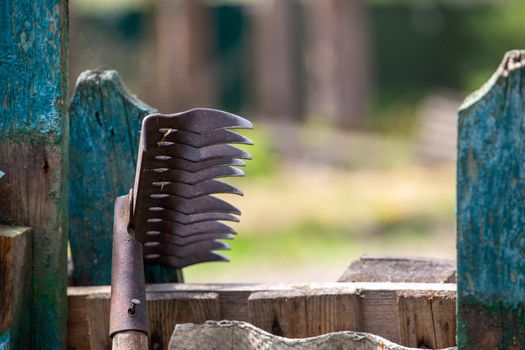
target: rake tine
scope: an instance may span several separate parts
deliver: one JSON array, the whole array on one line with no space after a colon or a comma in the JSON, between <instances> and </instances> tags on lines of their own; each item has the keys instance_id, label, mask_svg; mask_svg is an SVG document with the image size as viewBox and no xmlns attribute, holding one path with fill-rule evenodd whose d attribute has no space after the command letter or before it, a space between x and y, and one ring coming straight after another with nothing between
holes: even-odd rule
<instances>
[{"instance_id":1,"label":"rake tine","mask_svg":"<svg viewBox=\"0 0 525 350\"><path fill-rule=\"evenodd\" d=\"M145 117L143 121L143 129L150 135L155 135L155 131L161 129L171 129L184 130L200 134L204 134L219 129L249 129L253 128L252 123L242 117L226 112L210 109L199 108L171 115L153 114ZM150 147L150 142L145 144Z\"/></svg>"},{"instance_id":2,"label":"rake tine","mask_svg":"<svg viewBox=\"0 0 525 350\"><path fill-rule=\"evenodd\" d=\"M159 254L163 256L172 256L180 258L185 258L195 254L204 253L210 251L218 251L222 250L225 251L231 249L229 245L223 242L212 240L208 240L204 241L200 241L189 245L183 246L175 246L165 242L146 242L144 246L144 254Z\"/></svg>"},{"instance_id":3,"label":"rake tine","mask_svg":"<svg viewBox=\"0 0 525 350\"><path fill-rule=\"evenodd\" d=\"M221 144L208 146L199 148L181 144L171 144L166 146L151 148L146 154L147 160L149 161L159 157L160 156L168 156L180 158L193 162L198 162L213 159L231 158L244 159L251 159L250 153L228 144Z\"/></svg>"},{"instance_id":4,"label":"rake tine","mask_svg":"<svg viewBox=\"0 0 525 350\"><path fill-rule=\"evenodd\" d=\"M152 222L147 222L147 231L154 231L175 234L180 237L187 237L193 235L197 235L206 233L227 234L236 234L236 231L227 225L220 222L213 221L209 222L202 222L188 225L184 225L171 222L167 221L156 221Z\"/></svg>"},{"instance_id":5,"label":"rake tine","mask_svg":"<svg viewBox=\"0 0 525 350\"><path fill-rule=\"evenodd\" d=\"M149 195L151 196L174 195L190 199L206 195L217 194L233 194L242 196L244 194L240 190L226 183L216 180L210 180L191 185L180 183L173 183L152 185L155 191Z\"/></svg>"},{"instance_id":6,"label":"rake tine","mask_svg":"<svg viewBox=\"0 0 525 350\"><path fill-rule=\"evenodd\" d=\"M165 233L158 231L148 231L146 235L151 236L147 238L152 241L165 242L177 246L185 246L194 243L202 241L222 239L220 240L233 240L234 236L233 234L215 233L210 233L208 232L200 234L197 234L185 237L182 237L176 234Z\"/></svg>"},{"instance_id":7,"label":"rake tine","mask_svg":"<svg viewBox=\"0 0 525 350\"><path fill-rule=\"evenodd\" d=\"M171 256L162 256L159 254L149 254L144 256L145 262L147 264L156 264L170 266L176 268L183 268L195 264L205 262L229 262L228 258L222 255L212 252L208 251L200 254L191 256L184 258L179 258Z\"/></svg>"},{"instance_id":8,"label":"rake tine","mask_svg":"<svg viewBox=\"0 0 525 350\"><path fill-rule=\"evenodd\" d=\"M232 214L228 213L214 212L193 214L189 215L183 214L179 212L169 210L165 210L154 216L161 218L166 217L166 220L186 225L192 224L200 222L213 221L220 221L239 222L239 218Z\"/></svg>"},{"instance_id":9,"label":"rake tine","mask_svg":"<svg viewBox=\"0 0 525 350\"><path fill-rule=\"evenodd\" d=\"M197 172L193 173L182 170L174 170L170 169L152 170L146 169L143 173L144 181L151 182L155 187L167 183L182 183L192 185L208 180L211 180L216 178L233 177L240 177L244 176L244 172L237 168L229 166L218 166L210 168Z\"/></svg>"},{"instance_id":10,"label":"rake tine","mask_svg":"<svg viewBox=\"0 0 525 350\"><path fill-rule=\"evenodd\" d=\"M149 211L156 210L161 211L161 209L167 209L176 211L188 215L210 212L222 212L240 215L242 213L236 207L221 199L208 195L190 199L182 197L170 195L171 196L164 196L157 198L152 198L144 199L143 202L146 208L149 208Z\"/></svg>"},{"instance_id":11,"label":"rake tine","mask_svg":"<svg viewBox=\"0 0 525 350\"><path fill-rule=\"evenodd\" d=\"M149 169L161 169L166 168L176 170L182 170L193 173L201 171L210 168L214 166L223 166L221 165L230 166L243 167L247 164L245 162L239 159L233 158L221 158L209 159L204 161L198 162L193 162L180 158L165 157L159 156L149 162Z\"/></svg>"},{"instance_id":12,"label":"rake tine","mask_svg":"<svg viewBox=\"0 0 525 350\"><path fill-rule=\"evenodd\" d=\"M253 145L253 141L242 135L226 129L217 129L204 134L200 134L185 130L164 129L160 129L158 133L161 133L161 140L157 143L158 147L162 143L166 144L170 143L183 144L199 148L212 145L221 144L240 144Z\"/></svg>"}]
</instances>

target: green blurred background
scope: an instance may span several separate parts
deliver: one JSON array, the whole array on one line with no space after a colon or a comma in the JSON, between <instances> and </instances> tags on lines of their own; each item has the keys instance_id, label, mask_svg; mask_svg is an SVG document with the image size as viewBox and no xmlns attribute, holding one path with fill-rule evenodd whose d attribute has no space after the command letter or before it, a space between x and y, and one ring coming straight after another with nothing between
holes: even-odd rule
<instances>
[{"instance_id":1,"label":"green blurred background","mask_svg":"<svg viewBox=\"0 0 525 350\"><path fill-rule=\"evenodd\" d=\"M419 0L309 0L211 1L187 0L71 0L71 89L76 76L86 68L117 69L132 92L148 104L170 113L201 105L236 112L254 121L256 128L249 133L256 145L249 148L254 157L246 169L247 178L232 181L245 191L245 197L230 199L244 211L237 228L239 234L227 255L233 261L229 264L205 264L184 269L188 282L216 282L335 281L350 262L363 254L425 256L455 259L454 227L456 112L466 94L480 87L497 67L505 51L522 47L525 40L525 2L517 0Z\"/></svg>"}]
</instances>

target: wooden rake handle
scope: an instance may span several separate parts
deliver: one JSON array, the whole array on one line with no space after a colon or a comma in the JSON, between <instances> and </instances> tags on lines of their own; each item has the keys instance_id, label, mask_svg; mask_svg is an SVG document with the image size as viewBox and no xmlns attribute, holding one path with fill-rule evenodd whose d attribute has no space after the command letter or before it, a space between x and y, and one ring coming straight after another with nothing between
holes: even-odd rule
<instances>
[{"instance_id":1,"label":"wooden rake handle","mask_svg":"<svg viewBox=\"0 0 525 350\"><path fill-rule=\"evenodd\" d=\"M142 245L134 239L129 229L131 205L131 195L117 197L115 204L115 209L113 242L111 304L110 315L110 335L112 339L112 349L117 350L148 350L148 322L143 263L142 254L143 256Z\"/></svg>"}]
</instances>

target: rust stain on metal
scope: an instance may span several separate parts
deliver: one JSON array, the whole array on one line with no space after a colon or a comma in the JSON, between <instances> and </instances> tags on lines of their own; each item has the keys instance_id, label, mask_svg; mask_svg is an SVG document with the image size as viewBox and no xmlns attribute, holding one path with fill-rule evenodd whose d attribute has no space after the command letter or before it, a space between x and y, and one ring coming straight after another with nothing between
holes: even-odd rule
<instances>
[{"instance_id":1,"label":"rust stain on metal","mask_svg":"<svg viewBox=\"0 0 525 350\"><path fill-rule=\"evenodd\" d=\"M251 159L250 154L230 144L252 144L251 140L230 130L252 128L252 124L247 120L229 113L208 109L195 109L173 115L153 114L143 119L134 187L128 195L117 198L115 206L110 327L110 335L125 331L139 331L147 333L147 307L145 297L144 264L164 265L178 269L202 262L229 260L214 251L230 249L229 245L219 240L232 238L236 232L222 221L238 221L239 210L225 201L212 195L225 193L242 195L241 191L232 186L217 180L217 178L243 176L244 172L236 167L245 165L242 159Z\"/></svg>"}]
</instances>

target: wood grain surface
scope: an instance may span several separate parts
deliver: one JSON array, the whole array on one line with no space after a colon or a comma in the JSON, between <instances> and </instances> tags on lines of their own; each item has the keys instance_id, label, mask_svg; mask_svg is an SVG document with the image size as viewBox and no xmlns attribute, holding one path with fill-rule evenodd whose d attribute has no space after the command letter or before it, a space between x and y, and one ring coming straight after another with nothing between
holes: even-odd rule
<instances>
[{"instance_id":1,"label":"wood grain surface","mask_svg":"<svg viewBox=\"0 0 525 350\"><path fill-rule=\"evenodd\" d=\"M525 263L525 239L523 233L525 222L525 142L523 135L525 118L525 51L512 51L507 54L497 71L485 86L468 98L459 112L459 126L457 176L457 239L458 261L458 347L462 349L512 349L525 348Z\"/></svg>"},{"instance_id":2,"label":"wood grain surface","mask_svg":"<svg viewBox=\"0 0 525 350\"><path fill-rule=\"evenodd\" d=\"M64 161L67 157L67 122L66 107L68 90L67 81L68 11L66 0L5 0L0 7L0 97L0 168L5 174L0 182L0 223L31 227L33 240L32 295L31 319L32 348L65 348L66 342L66 230L64 218L66 201L64 194L63 180L66 167Z\"/></svg>"},{"instance_id":3,"label":"wood grain surface","mask_svg":"<svg viewBox=\"0 0 525 350\"><path fill-rule=\"evenodd\" d=\"M399 283L312 283L305 284L161 284L147 285L147 293L151 342L162 338L161 349L167 348L166 336L172 332L174 325L188 322L200 323L206 320L236 320L250 322L274 334L279 334L289 337L300 337L317 335L328 332L350 330L368 332L398 343L406 338L400 325L409 317L421 331L419 337L435 338L436 326L418 318L416 309L406 306L400 307L399 294L419 295L422 300L431 299L432 315L436 324L446 319L452 332L454 328L455 311L453 305L455 301L455 284ZM109 342L107 325L103 317L109 318L109 286L91 287L69 287L69 309L75 320L70 322L68 344L73 349L90 349L89 344L96 342L89 335L97 334L104 338L107 346ZM439 337L448 341L443 347L452 346L453 338ZM90 325L90 317L99 321Z\"/></svg>"},{"instance_id":4,"label":"wood grain surface","mask_svg":"<svg viewBox=\"0 0 525 350\"><path fill-rule=\"evenodd\" d=\"M30 321L31 299L32 242L31 228L4 226L0 225L0 327L0 340L2 337L2 333L6 341L5 347L15 349L26 349L30 347L31 334ZM2 348L2 341L0 341L0 348Z\"/></svg>"}]
</instances>

